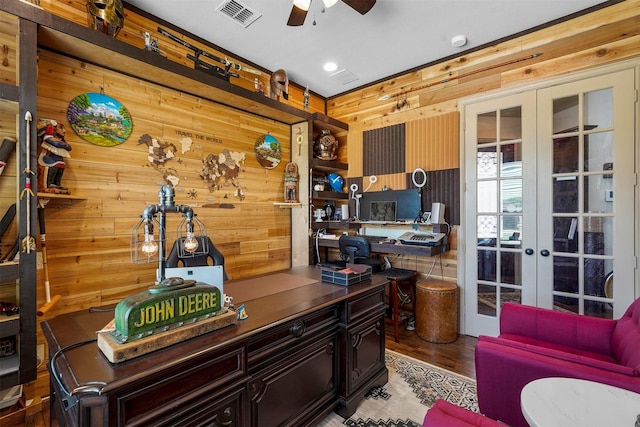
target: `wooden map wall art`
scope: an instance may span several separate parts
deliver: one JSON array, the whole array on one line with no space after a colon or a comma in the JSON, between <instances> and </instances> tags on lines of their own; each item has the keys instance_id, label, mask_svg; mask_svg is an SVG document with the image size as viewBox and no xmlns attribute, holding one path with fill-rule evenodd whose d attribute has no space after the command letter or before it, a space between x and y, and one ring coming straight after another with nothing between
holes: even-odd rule
<instances>
[{"instance_id":1,"label":"wooden map wall art","mask_svg":"<svg viewBox=\"0 0 640 427\"><path fill-rule=\"evenodd\" d=\"M243 187L240 181L240 175L244 169L246 154L242 152L237 152L224 149L218 154L207 154L202 161L202 167L199 175L206 182L209 192L213 192L229 186L233 187L233 196L241 200L245 199ZM177 155L186 153L191 150L194 141L189 137L180 138L180 151L175 144L163 141L164 139L144 134L138 139L138 145L147 145L147 164L162 174L164 182L171 185L175 188L180 182L180 175L178 169L182 164ZM195 198L196 190L191 190L193 195L188 197Z\"/></svg>"},{"instance_id":2,"label":"wooden map wall art","mask_svg":"<svg viewBox=\"0 0 640 427\"><path fill-rule=\"evenodd\" d=\"M131 134L133 128L133 124L130 112L118 101L101 93L85 93L74 98L69 104L67 112L67 118L70 125L77 135L83 139L95 145L108 147L118 145L126 141Z\"/></svg>"}]
</instances>

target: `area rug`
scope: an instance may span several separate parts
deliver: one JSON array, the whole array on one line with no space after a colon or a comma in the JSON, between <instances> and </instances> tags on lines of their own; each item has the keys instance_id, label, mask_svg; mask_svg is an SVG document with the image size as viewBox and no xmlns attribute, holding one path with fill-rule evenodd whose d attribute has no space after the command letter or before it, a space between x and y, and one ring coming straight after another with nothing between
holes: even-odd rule
<instances>
[{"instance_id":1,"label":"area rug","mask_svg":"<svg viewBox=\"0 0 640 427\"><path fill-rule=\"evenodd\" d=\"M420 427L427 411L438 399L443 399L478 413L476 384L474 380L390 350L386 350L385 360L389 373L389 382L384 386L370 390L355 412L349 419L345 419L334 413L323 420L318 427L372 427L376 426L395 427Z\"/></svg>"}]
</instances>

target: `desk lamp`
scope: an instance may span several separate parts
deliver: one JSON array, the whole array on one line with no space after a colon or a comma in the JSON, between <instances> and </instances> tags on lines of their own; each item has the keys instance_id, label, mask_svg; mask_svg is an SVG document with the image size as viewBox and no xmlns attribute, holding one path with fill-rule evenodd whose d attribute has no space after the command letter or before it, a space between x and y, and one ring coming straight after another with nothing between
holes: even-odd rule
<instances>
[{"instance_id":1,"label":"desk lamp","mask_svg":"<svg viewBox=\"0 0 640 427\"><path fill-rule=\"evenodd\" d=\"M183 217L177 228L176 241L180 242L179 247L179 254L181 258L206 254L209 252L208 239L198 239L197 236L207 236L205 226L197 217L189 205L176 205L174 201L175 193L172 186L164 184L159 191L159 203L154 205L148 205L144 209L140 220L131 232L131 249L132 263L143 263L158 262L158 268L156 272L156 285L165 280L166 256L166 213L180 213ZM204 244L199 245L198 240ZM154 233L157 229L157 237Z\"/></svg>"}]
</instances>

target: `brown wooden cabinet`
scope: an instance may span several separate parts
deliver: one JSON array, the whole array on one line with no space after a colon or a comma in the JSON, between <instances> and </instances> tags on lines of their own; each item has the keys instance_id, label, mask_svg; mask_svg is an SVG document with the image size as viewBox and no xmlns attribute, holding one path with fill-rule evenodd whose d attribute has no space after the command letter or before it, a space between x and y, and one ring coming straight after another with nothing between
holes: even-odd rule
<instances>
[{"instance_id":1,"label":"brown wooden cabinet","mask_svg":"<svg viewBox=\"0 0 640 427\"><path fill-rule=\"evenodd\" d=\"M113 311L84 311L63 315L43 323L43 331L50 348L51 391L52 407L60 424L72 426L87 425L223 425L246 426L282 425L314 425L334 410L344 417L351 415L367 391L387 382L387 370L384 361L384 278L378 278L347 287L319 282L320 269L302 266L286 273L317 281L283 292L246 300L245 305L249 318L239 323L119 364L111 364L102 354L93 339L95 332L113 317ZM268 286L273 274L251 280L257 287ZM232 294L239 282L225 284L225 292Z\"/></svg>"}]
</instances>

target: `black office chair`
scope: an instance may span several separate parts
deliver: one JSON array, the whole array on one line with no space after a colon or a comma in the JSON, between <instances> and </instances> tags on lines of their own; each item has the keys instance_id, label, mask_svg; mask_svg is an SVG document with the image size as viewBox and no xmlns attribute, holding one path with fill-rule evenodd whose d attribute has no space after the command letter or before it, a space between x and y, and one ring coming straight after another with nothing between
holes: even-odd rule
<instances>
[{"instance_id":1,"label":"black office chair","mask_svg":"<svg viewBox=\"0 0 640 427\"><path fill-rule=\"evenodd\" d=\"M335 261L341 266L346 266L347 262L354 264L362 264L370 266L372 269L372 274L381 271L381 264L378 258L371 257L370 246L369 242L363 236L354 236L342 235L339 239L339 248L341 259L340 261Z\"/></svg>"},{"instance_id":2,"label":"black office chair","mask_svg":"<svg viewBox=\"0 0 640 427\"><path fill-rule=\"evenodd\" d=\"M181 238L175 241L166 261L166 267L173 268L182 266L187 267L194 267L212 265L216 266L218 265L223 266L223 276L224 280L229 280L224 266L224 256L215 246L208 236L197 236L199 246L198 252L194 255L185 254L181 248L185 238ZM202 253L203 248L207 251ZM209 263L210 259L212 263Z\"/></svg>"}]
</instances>

